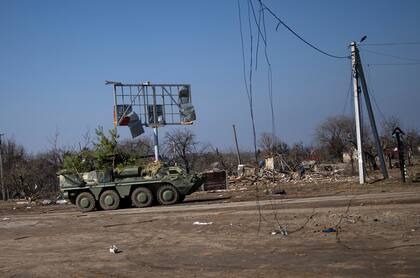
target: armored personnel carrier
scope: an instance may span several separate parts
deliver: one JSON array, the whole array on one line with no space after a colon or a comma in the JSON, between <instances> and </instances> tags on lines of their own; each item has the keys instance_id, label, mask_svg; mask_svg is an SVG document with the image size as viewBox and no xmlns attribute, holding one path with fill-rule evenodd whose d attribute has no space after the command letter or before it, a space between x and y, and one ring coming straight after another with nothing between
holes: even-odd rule
<instances>
[{"instance_id":1,"label":"armored personnel carrier","mask_svg":"<svg viewBox=\"0 0 420 278\"><path fill-rule=\"evenodd\" d=\"M149 207L156 203L163 205L170 205L183 201L186 195L193 194L203 183L205 178L201 175L188 175L182 168L175 166L166 166L158 162L148 164L145 168L134 166L124 168L106 171L93 171L80 174L68 171L62 171L58 173L59 179L60 189L65 199L76 205L80 211L85 212L91 211L96 208L100 208L104 210L113 210L118 209L122 200L129 199L134 207Z\"/></svg>"}]
</instances>

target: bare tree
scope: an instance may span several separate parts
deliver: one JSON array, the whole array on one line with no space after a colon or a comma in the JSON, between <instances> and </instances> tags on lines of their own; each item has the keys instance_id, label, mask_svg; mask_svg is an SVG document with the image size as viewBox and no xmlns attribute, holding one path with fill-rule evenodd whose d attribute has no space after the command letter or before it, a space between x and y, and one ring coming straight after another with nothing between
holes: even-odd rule
<instances>
[{"instance_id":1,"label":"bare tree","mask_svg":"<svg viewBox=\"0 0 420 278\"><path fill-rule=\"evenodd\" d=\"M307 159L311 152L309 147L305 147L302 142L298 143L295 143L291 148L288 156L287 159L289 166L293 169L297 169L300 164L301 164L303 160Z\"/></svg>"},{"instance_id":2,"label":"bare tree","mask_svg":"<svg viewBox=\"0 0 420 278\"><path fill-rule=\"evenodd\" d=\"M193 154L197 152L199 144L194 133L190 130L186 129L175 129L166 133L164 141L164 152L166 156L173 162L181 164L185 169L187 173L191 172L193 160Z\"/></svg>"},{"instance_id":3,"label":"bare tree","mask_svg":"<svg viewBox=\"0 0 420 278\"><path fill-rule=\"evenodd\" d=\"M23 192L25 188L26 177L27 161L27 154L23 146L16 143L14 139L6 139L1 146L2 150L3 158L4 182L5 187L6 191L5 193L7 197L14 197L16 192Z\"/></svg>"},{"instance_id":4,"label":"bare tree","mask_svg":"<svg viewBox=\"0 0 420 278\"><path fill-rule=\"evenodd\" d=\"M259 142L259 146L264 154L271 156L280 155L278 154L284 155L288 153L289 151L289 146L278 137L270 133L263 133L260 135Z\"/></svg>"},{"instance_id":5,"label":"bare tree","mask_svg":"<svg viewBox=\"0 0 420 278\"><path fill-rule=\"evenodd\" d=\"M381 124L382 129L381 132L382 133L381 140L382 147L385 149L393 148L396 147L396 142L392 135L393 132L396 127L401 127L401 123L399 119L395 116L390 116L382 121Z\"/></svg>"},{"instance_id":6,"label":"bare tree","mask_svg":"<svg viewBox=\"0 0 420 278\"><path fill-rule=\"evenodd\" d=\"M326 148L331 158L336 159L342 159L344 152L348 146L350 141L355 138L354 133L354 121L350 117L344 116L336 116L334 117L330 117L325 121L318 126L315 131L315 137L319 145Z\"/></svg>"},{"instance_id":7,"label":"bare tree","mask_svg":"<svg viewBox=\"0 0 420 278\"><path fill-rule=\"evenodd\" d=\"M405 138L405 144L407 148L408 152L407 157L409 161L409 165L413 163L412 157L417 154L418 154L420 145L420 135L417 130L413 129L409 129L406 133Z\"/></svg>"}]
</instances>

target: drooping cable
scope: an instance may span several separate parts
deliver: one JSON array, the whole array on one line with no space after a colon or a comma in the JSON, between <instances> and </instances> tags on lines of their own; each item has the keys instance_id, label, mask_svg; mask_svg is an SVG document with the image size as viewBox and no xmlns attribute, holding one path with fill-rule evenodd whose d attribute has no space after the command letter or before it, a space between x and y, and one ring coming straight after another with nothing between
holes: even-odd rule
<instances>
[{"instance_id":1,"label":"drooping cable","mask_svg":"<svg viewBox=\"0 0 420 278\"><path fill-rule=\"evenodd\" d=\"M420 62L414 62L412 63L378 63L366 64L369 66L411 66L420 65Z\"/></svg>"},{"instance_id":2,"label":"drooping cable","mask_svg":"<svg viewBox=\"0 0 420 278\"><path fill-rule=\"evenodd\" d=\"M365 48L359 48L363 51L371 53L377 55L381 56L390 57L396 59L405 61L420 62L420 59L415 58L405 57L389 54L375 51L369 50Z\"/></svg>"},{"instance_id":3,"label":"drooping cable","mask_svg":"<svg viewBox=\"0 0 420 278\"><path fill-rule=\"evenodd\" d=\"M346 93L345 102L342 113L342 115L346 115L345 114L347 107L347 105L350 100L351 103L350 97L349 99L351 88L352 88L353 80L353 75L351 70L350 72L350 79L349 86Z\"/></svg>"},{"instance_id":4,"label":"drooping cable","mask_svg":"<svg viewBox=\"0 0 420 278\"><path fill-rule=\"evenodd\" d=\"M382 43L365 43L362 45L369 46L394 46L411 45L420 45L420 42L386 42Z\"/></svg>"},{"instance_id":5,"label":"drooping cable","mask_svg":"<svg viewBox=\"0 0 420 278\"><path fill-rule=\"evenodd\" d=\"M247 80L245 53L244 41L243 37L242 18L240 0L238 0L238 6L239 22L241 37L242 51L243 63L244 81L246 89L247 96L248 98L249 108L253 134L253 141L255 161L258 164L257 150L256 133L254 114L253 105L252 85L253 61L253 35L251 21L251 16L250 12L251 8L248 1L248 21L250 36L250 44L251 42L250 51L250 59L249 80ZM256 185L256 204L259 216L258 225L258 234L260 231L262 220L266 220L262 214L259 197L259 190L257 181L255 181Z\"/></svg>"},{"instance_id":6,"label":"drooping cable","mask_svg":"<svg viewBox=\"0 0 420 278\"><path fill-rule=\"evenodd\" d=\"M315 50L323 54L332 58L343 59L350 59L350 56L339 56L331 54L323 50L306 40L289 26L279 17L268 7L260 0L259 1L261 6L271 14L278 22L276 29L277 30L280 25L282 25L296 37L303 42Z\"/></svg>"}]
</instances>

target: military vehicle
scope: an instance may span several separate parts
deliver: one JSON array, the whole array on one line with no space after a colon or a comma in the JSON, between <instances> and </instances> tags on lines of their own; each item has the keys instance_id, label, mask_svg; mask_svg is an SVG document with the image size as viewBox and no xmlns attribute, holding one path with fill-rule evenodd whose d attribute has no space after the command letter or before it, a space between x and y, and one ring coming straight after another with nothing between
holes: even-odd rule
<instances>
[{"instance_id":1,"label":"military vehicle","mask_svg":"<svg viewBox=\"0 0 420 278\"><path fill-rule=\"evenodd\" d=\"M198 174L191 175L186 173L182 168L175 166L166 166L158 162L147 165L145 168L137 166L123 167L125 168L106 171L93 171L80 174L64 170L58 173L60 188L64 198L77 206L80 211L85 212L91 211L95 209L111 210L118 209L122 200L130 200L133 206L141 208L151 206L156 203L163 205L170 205L183 201L186 195L192 194L202 185L205 179L202 175Z\"/></svg>"}]
</instances>

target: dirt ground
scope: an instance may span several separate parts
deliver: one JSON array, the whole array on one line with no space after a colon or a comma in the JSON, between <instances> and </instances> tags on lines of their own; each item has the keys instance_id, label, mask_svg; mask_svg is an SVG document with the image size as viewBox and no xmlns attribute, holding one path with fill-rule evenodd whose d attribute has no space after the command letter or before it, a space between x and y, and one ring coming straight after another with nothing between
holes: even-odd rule
<instances>
[{"instance_id":1,"label":"dirt ground","mask_svg":"<svg viewBox=\"0 0 420 278\"><path fill-rule=\"evenodd\" d=\"M284 186L287 194L272 196L266 194L261 189L259 202L255 202L255 191L234 190L209 193L198 192L188 197L183 204L166 207L153 207L145 209L128 208L115 211L97 211L89 213L80 213L71 205L57 205L43 206L10 202L0 204L0 276L5 277L186 277L277 277L281 276L326 277L418 277L420 272L420 186L415 184L402 185L395 182L375 183L361 187L356 184L296 185ZM123 252L115 254L109 252L109 247L114 244ZM326 233L321 230L334 227L338 232ZM196 221L208 225L194 225Z\"/></svg>"}]
</instances>

